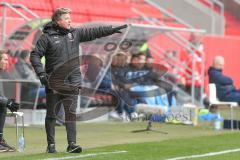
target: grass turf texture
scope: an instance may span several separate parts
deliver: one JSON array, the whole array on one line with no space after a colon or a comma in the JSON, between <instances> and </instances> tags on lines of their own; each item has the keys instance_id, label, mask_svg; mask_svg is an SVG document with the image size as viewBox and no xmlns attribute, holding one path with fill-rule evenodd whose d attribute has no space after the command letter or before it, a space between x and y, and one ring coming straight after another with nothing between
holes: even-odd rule
<instances>
[{"instance_id":1,"label":"grass turf texture","mask_svg":"<svg viewBox=\"0 0 240 160\"><path fill-rule=\"evenodd\" d=\"M211 152L215 152L232 149L240 148L240 132L238 131L230 132L232 131L215 131L211 129L204 129L201 127L196 127L180 125L163 124L155 123L153 125L153 129L160 131L168 132L168 134L163 134L156 132L150 132L132 133L132 131L140 129L145 129L146 125L146 122L120 123L78 123L78 143L85 149L83 153L79 154L69 154L65 153L67 145L65 127L56 127L56 145L57 149L60 153L54 155L45 153L46 147L46 139L44 127L40 126L27 127L25 131L26 149L23 153L16 152L12 153L0 153L0 159L14 159L18 160L25 159L23 160L34 159L43 159L53 157L77 156L87 154L118 151L127 151L127 153L112 154L81 158L73 158L76 159L94 159L99 160L108 159L121 160L119 159L130 160L156 160L154 159L163 160L169 158L198 154L203 154ZM238 160L240 156L240 152L236 152L217 156L202 158L194 158L197 160L203 159L212 160L225 159ZM5 138L10 145L15 143L15 127L5 127Z\"/></svg>"}]
</instances>

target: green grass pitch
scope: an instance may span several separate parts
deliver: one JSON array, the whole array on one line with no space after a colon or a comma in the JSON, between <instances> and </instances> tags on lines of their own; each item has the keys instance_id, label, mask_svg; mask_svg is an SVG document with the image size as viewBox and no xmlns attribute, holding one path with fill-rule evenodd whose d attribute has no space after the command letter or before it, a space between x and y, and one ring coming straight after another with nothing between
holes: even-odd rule
<instances>
[{"instance_id":1,"label":"green grass pitch","mask_svg":"<svg viewBox=\"0 0 240 160\"><path fill-rule=\"evenodd\" d=\"M146 132L134 133L131 131L145 129L147 122L133 122L129 123L107 122L105 123L78 123L78 131L77 142L84 148L84 152L80 154L71 154L65 153L67 145L65 127L56 127L56 147L59 153L55 154L46 154L46 141L45 130L43 126L33 126L25 128L25 134L26 148L24 152L0 153L0 159L26 160L30 159L39 160L71 159L102 160L108 159L115 160L166 160L171 158L194 155L205 154L211 152L218 152L240 148L240 131L230 131L228 130L216 131L210 128L196 127L180 125L153 123L153 130L168 132L168 134L163 134L159 132ZM192 158L196 160L240 160L240 151L231 153L227 153L219 155L196 158ZM6 126L5 131L5 138L9 144L15 144L15 127Z\"/></svg>"}]
</instances>

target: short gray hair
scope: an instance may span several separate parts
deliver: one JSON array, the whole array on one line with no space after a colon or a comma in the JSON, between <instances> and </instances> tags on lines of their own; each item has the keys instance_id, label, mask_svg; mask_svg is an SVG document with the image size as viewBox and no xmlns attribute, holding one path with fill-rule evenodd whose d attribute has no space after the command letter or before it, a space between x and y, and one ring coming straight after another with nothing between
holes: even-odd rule
<instances>
[{"instance_id":1,"label":"short gray hair","mask_svg":"<svg viewBox=\"0 0 240 160\"><path fill-rule=\"evenodd\" d=\"M68 8L57 8L54 12L52 16L52 21L55 22L59 21L60 20L62 15L65 14L70 14L71 12L72 11Z\"/></svg>"}]
</instances>

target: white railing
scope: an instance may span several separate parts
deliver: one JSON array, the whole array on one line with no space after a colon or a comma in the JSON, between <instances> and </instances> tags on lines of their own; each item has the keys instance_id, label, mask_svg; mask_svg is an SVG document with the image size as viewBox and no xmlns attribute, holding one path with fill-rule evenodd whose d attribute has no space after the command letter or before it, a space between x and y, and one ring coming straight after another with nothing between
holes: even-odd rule
<instances>
[{"instance_id":1,"label":"white railing","mask_svg":"<svg viewBox=\"0 0 240 160\"><path fill-rule=\"evenodd\" d=\"M215 21L215 16L213 15L214 11L214 7L216 6L220 8L220 14L222 23L223 33L225 33L225 18L224 14L225 10L224 5L221 1L217 0L204 0L206 3L210 5L212 12L212 16L211 14L212 20L212 32L215 33L215 27L216 29L215 23L216 19Z\"/></svg>"},{"instance_id":2,"label":"white railing","mask_svg":"<svg viewBox=\"0 0 240 160\"><path fill-rule=\"evenodd\" d=\"M1 40L2 44L0 46L1 49L5 43L6 38L5 34L6 36L6 31L7 15L7 9L9 9L15 13L26 21L30 21L32 18L28 17L22 12L21 13L20 9L28 13L33 16L33 18L40 18L39 17L39 16L33 12L23 5L19 4L12 4L4 2L1 2L0 4L0 8L2 8L2 25L1 23L2 27Z\"/></svg>"},{"instance_id":3,"label":"white railing","mask_svg":"<svg viewBox=\"0 0 240 160\"><path fill-rule=\"evenodd\" d=\"M240 4L240 0L234 0L236 3Z\"/></svg>"}]
</instances>

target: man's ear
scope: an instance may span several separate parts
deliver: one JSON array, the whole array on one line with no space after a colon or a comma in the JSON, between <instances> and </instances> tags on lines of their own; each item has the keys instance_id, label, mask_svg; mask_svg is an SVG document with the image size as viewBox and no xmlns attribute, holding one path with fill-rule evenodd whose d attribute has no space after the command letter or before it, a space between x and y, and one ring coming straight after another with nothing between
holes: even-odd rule
<instances>
[{"instance_id":1,"label":"man's ear","mask_svg":"<svg viewBox=\"0 0 240 160\"><path fill-rule=\"evenodd\" d=\"M58 21L56 21L55 24L59 26L60 22Z\"/></svg>"}]
</instances>

